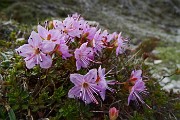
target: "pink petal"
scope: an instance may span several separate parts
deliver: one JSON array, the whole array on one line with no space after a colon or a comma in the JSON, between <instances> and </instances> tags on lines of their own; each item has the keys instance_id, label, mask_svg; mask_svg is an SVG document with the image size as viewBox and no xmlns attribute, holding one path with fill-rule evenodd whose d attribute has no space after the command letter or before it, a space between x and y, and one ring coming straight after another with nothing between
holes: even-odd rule
<instances>
[{"instance_id":1,"label":"pink petal","mask_svg":"<svg viewBox=\"0 0 180 120\"><path fill-rule=\"evenodd\" d=\"M141 77L142 73L142 70L136 70L134 73L134 77L138 77L137 78Z\"/></svg>"},{"instance_id":2,"label":"pink petal","mask_svg":"<svg viewBox=\"0 0 180 120\"><path fill-rule=\"evenodd\" d=\"M43 41L40 48L41 49L43 53L48 53L53 51L55 47L56 44L51 41L45 40L43 40Z\"/></svg>"},{"instance_id":3,"label":"pink petal","mask_svg":"<svg viewBox=\"0 0 180 120\"><path fill-rule=\"evenodd\" d=\"M134 86L134 90L139 91L144 91L145 87L145 83L141 80L143 79L141 79L137 81Z\"/></svg>"},{"instance_id":4,"label":"pink petal","mask_svg":"<svg viewBox=\"0 0 180 120\"><path fill-rule=\"evenodd\" d=\"M74 53L75 57L77 60L80 59L79 56L81 53L81 52L77 47Z\"/></svg>"},{"instance_id":5,"label":"pink petal","mask_svg":"<svg viewBox=\"0 0 180 120\"><path fill-rule=\"evenodd\" d=\"M82 31L78 30L72 30L68 32L68 36L69 35L72 37L76 37L80 38L80 34L82 34Z\"/></svg>"},{"instance_id":6,"label":"pink petal","mask_svg":"<svg viewBox=\"0 0 180 120\"><path fill-rule=\"evenodd\" d=\"M80 46L79 50L80 49L82 51L86 50L88 42L84 43Z\"/></svg>"},{"instance_id":7,"label":"pink petal","mask_svg":"<svg viewBox=\"0 0 180 120\"><path fill-rule=\"evenodd\" d=\"M86 100L83 101L87 104L88 104L92 102L93 102L89 96L90 95L86 92L88 91L85 91L85 96Z\"/></svg>"},{"instance_id":8,"label":"pink petal","mask_svg":"<svg viewBox=\"0 0 180 120\"><path fill-rule=\"evenodd\" d=\"M123 48L122 50L121 46L118 46L116 49L116 56L118 56L118 54L122 54L123 52Z\"/></svg>"},{"instance_id":9,"label":"pink petal","mask_svg":"<svg viewBox=\"0 0 180 120\"><path fill-rule=\"evenodd\" d=\"M116 50L116 56L118 56L120 47L117 47Z\"/></svg>"},{"instance_id":10,"label":"pink petal","mask_svg":"<svg viewBox=\"0 0 180 120\"><path fill-rule=\"evenodd\" d=\"M80 97L80 92L81 88L77 86L75 86L71 88L68 93L68 97L71 98Z\"/></svg>"},{"instance_id":11,"label":"pink petal","mask_svg":"<svg viewBox=\"0 0 180 120\"><path fill-rule=\"evenodd\" d=\"M21 46L15 50L19 53L20 56L26 57L31 56L34 52L34 51L33 47L29 44L23 44L25 45Z\"/></svg>"},{"instance_id":12,"label":"pink petal","mask_svg":"<svg viewBox=\"0 0 180 120\"><path fill-rule=\"evenodd\" d=\"M78 86L82 84L83 81L84 83L84 79L83 75L77 74L70 74L70 81L76 85L74 86Z\"/></svg>"},{"instance_id":13,"label":"pink petal","mask_svg":"<svg viewBox=\"0 0 180 120\"><path fill-rule=\"evenodd\" d=\"M47 54L39 54L40 57L39 57L39 60L40 62L39 62L41 68L45 68L46 70L47 68L51 67L52 64L52 59L51 56ZM41 58L40 58L41 57Z\"/></svg>"},{"instance_id":14,"label":"pink petal","mask_svg":"<svg viewBox=\"0 0 180 120\"><path fill-rule=\"evenodd\" d=\"M132 91L128 97L128 105L129 105L131 100L134 100L133 92Z\"/></svg>"},{"instance_id":15,"label":"pink petal","mask_svg":"<svg viewBox=\"0 0 180 120\"><path fill-rule=\"evenodd\" d=\"M93 49L91 47L87 47L83 52L85 52L83 53L89 57L93 57L94 56Z\"/></svg>"},{"instance_id":16,"label":"pink petal","mask_svg":"<svg viewBox=\"0 0 180 120\"><path fill-rule=\"evenodd\" d=\"M44 39L47 39L48 33L49 35L48 31L49 30L47 30L43 27L41 25L37 25L39 26L37 27L39 35Z\"/></svg>"},{"instance_id":17,"label":"pink petal","mask_svg":"<svg viewBox=\"0 0 180 120\"><path fill-rule=\"evenodd\" d=\"M60 47L60 51L62 52L62 56L65 60L67 57L71 57L73 55L69 53L68 46L65 44L61 44Z\"/></svg>"},{"instance_id":18,"label":"pink petal","mask_svg":"<svg viewBox=\"0 0 180 120\"><path fill-rule=\"evenodd\" d=\"M98 74L100 77L104 77L105 73L105 68L102 69L101 66L98 68Z\"/></svg>"},{"instance_id":19,"label":"pink petal","mask_svg":"<svg viewBox=\"0 0 180 120\"><path fill-rule=\"evenodd\" d=\"M60 32L59 30L53 29L51 30L49 30L49 32L51 35L51 41L54 40L52 41L56 41L61 33Z\"/></svg>"},{"instance_id":20,"label":"pink petal","mask_svg":"<svg viewBox=\"0 0 180 120\"><path fill-rule=\"evenodd\" d=\"M80 70L82 65L82 63L78 60L76 60L76 66L77 70Z\"/></svg>"},{"instance_id":21,"label":"pink petal","mask_svg":"<svg viewBox=\"0 0 180 120\"><path fill-rule=\"evenodd\" d=\"M89 82L94 83L96 81L97 77L97 69L92 69L84 76L85 82L86 80L89 84Z\"/></svg>"},{"instance_id":22,"label":"pink petal","mask_svg":"<svg viewBox=\"0 0 180 120\"><path fill-rule=\"evenodd\" d=\"M79 59L81 60L77 60L80 62L81 66L81 67L86 68L87 68L90 63L88 59L83 60ZM84 62L85 61L87 62Z\"/></svg>"},{"instance_id":23,"label":"pink petal","mask_svg":"<svg viewBox=\"0 0 180 120\"><path fill-rule=\"evenodd\" d=\"M34 31L32 31L30 36L28 40L28 43L34 47L34 48L38 48L42 41L42 38L38 35L40 34L38 34Z\"/></svg>"},{"instance_id":24,"label":"pink petal","mask_svg":"<svg viewBox=\"0 0 180 120\"><path fill-rule=\"evenodd\" d=\"M27 57L24 59L26 63L26 67L29 69L33 68L36 64L37 63L36 58L35 56L30 59Z\"/></svg>"},{"instance_id":25,"label":"pink petal","mask_svg":"<svg viewBox=\"0 0 180 120\"><path fill-rule=\"evenodd\" d=\"M105 96L106 90L103 90L100 92L99 93L103 101L105 100Z\"/></svg>"},{"instance_id":26,"label":"pink petal","mask_svg":"<svg viewBox=\"0 0 180 120\"><path fill-rule=\"evenodd\" d=\"M59 29L62 30L64 28L63 25L62 21L57 20L53 20L53 24L55 29Z\"/></svg>"},{"instance_id":27,"label":"pink petal","mask_svg":"<svg viewBox=\"0 0 180 120\"><path fill-rule=\"evenodd\" d=\"M88 31L89 34L87 38L91 40L93 39L96 32L96 27L92 27L94 28L90 28L89 33Z\"/></svg>"}]
</instances>

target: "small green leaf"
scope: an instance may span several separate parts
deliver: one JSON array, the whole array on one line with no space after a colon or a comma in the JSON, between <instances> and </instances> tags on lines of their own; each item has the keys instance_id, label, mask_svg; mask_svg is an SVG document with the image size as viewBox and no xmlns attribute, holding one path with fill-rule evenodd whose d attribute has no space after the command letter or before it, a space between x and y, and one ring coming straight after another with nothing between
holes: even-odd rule
<instances>
[{"instance_id":1,"label":"small green leaf","mask_svg":"<svg viewBox=\"0 0 180 120\"><path fill-rule=\"evenodd\" d=\"M15 114L12 108L7 104L6 103L5 107L8 112L8 117L9 115L10 120L16 120Z\"/></svg>"},{"instance_id":2,"label":"small green leaf","mask_svg":"<svg viewBox=\"0 0 180 120\"><path fill-rule=\"evenodd\" d=\"M10 108L10 111L9 109L8 113L10 120L16 120L15 114L13 110Z\"/></svg>"},{"instance_id":3,"label":"small green leaf","mask_svg":"<svg viewBox=\"0 0 180 120\"><path fill-rule=\"evenodd\" d=\"M8 59L6 55L4 53L0 53L4 60L7 60Z\"/></svg>"}]
</instances>

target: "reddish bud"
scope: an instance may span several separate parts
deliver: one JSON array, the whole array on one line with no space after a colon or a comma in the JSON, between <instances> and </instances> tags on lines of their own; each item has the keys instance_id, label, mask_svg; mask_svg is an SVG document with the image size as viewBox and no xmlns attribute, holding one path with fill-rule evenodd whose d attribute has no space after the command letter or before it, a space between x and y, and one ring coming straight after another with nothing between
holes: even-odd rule
<instances>
[{"instance_id":1,"label":"reddish bud","mask_svg":"<svg viewBox=\"0 0 180 120\"><path fill-rule=\"evenodd\" d=\"M120 111L115 108L116 107L111 107L113 108L110 108L109 112L109 116L110 120L116 120L118 116L119 112Z\"/></svg>"}]
</instances>

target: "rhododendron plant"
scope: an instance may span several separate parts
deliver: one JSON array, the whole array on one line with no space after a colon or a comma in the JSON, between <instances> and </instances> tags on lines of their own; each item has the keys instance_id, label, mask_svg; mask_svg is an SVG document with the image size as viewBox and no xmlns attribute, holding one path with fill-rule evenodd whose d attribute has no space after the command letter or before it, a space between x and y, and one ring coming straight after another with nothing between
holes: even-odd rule
<instances>
[{"instance_id":1,"label":"rhododendron plant","mask_svg":"<svg viewBox=\"0 0 180 120\"><path fill-rule=\"evenodd\" d=\"M48 74L48 70L54 69L53 73L57 72L54 66L59 67L59 65L66 64L57 69L63 68L62 73L66 73L69 78L70 75L70 81L66 81L62 84L67 84L71 86L73 82L74 86L69 90L68 95L69 98L74 98L82 101L86 104L94 103L97 104L107 102L106 99L115 101L115 98L108 98L108 95L105 93L116 94L123 89L119 85L125 85L128 89L129 93L128 102L128 106L131 101L135 101L138 105L140 103L145 104L141 95L148 93L146 88L145 83L142 79L142 70L133 70L130 77L128 80L124 78L118 78L117 75L119 71L113 71L114 68L119 69L119 62L118 64L111 62L110 65L113 64L113 68L105 68L109 63L111 57L114 60L121 57L128 47L128 39L123 37L121 33L110 33L106 30L102 30L96 26L92 26L79 15L78 14L74 14L68 17L61 21L57 20L54 20L49 23L52 25L46 25L45 27L40 25L37 26L37 33L34 31L32 31L27 44L25 44L16 49L17 53L21 56L25 58L26 66L29 70L30 69L39 64L40 68L48 69L46 75ZM109 112L110 119L115 120L118 116L118 110L115 108L111 108ZM122 70L126 69L126 65L121 68ZM61 64L55 64L60 61L61 61ZM119 81L122 81L125 80L123 84ZM56 83L52 86L56 87ZM120 73L123 74L128 74L126 73ZM104 70L109 70L108 72ZM58 74L60 73L58 70ZM132 68L129 69L132 70Z\"/></svg>"}]
</instances>

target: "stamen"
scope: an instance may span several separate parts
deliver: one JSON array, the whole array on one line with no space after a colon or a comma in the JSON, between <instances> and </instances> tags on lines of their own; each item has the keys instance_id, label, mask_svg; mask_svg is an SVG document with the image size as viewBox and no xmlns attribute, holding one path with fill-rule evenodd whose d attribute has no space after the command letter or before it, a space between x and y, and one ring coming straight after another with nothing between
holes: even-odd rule
<instances>
[{"instance_id":1,"label":"stamen","mask_svg":"<svg viewBox=\"0 0 180 120\"><path fill-rule=\"evenodd\" d=\"M91 85L89 88L89 89L93 91L97 96L98 94ZM96 88L96 90L97 90L97 89ZM99 91L99 90L98 89L98 91Z\"/></svg>"},{"instance_id":2,"label":"stamen","mask_svg":"<svg viewBox=\"0 0 180 120\"><path fill-rule=\"evenodd\" d=\"M38 56L36 57L37 63L36 63L38 66L39 62Z\"/></svg>"},{"instance_id":3,"label":"stamen","mask_svg":"<svg viewBox=\"0 0 180 120\"><path fill-rule=\"evenodd\" d=\"M139 106L139 103L134 93L132 94L135 100L134 100L137 106Z\"/></svg>"},{"instance_id":4,"label":"stamen","mask_svg":"<svg viewBox=\"0 0 180 120\"><path fill-rule=\"evenodd\" d=\"M86 91L87 90L83 89L83 94L82 98L85 102L86 104Z\"/></svg>"},{"instance_id":5,"label":"stamen","mask_svg":"<svg viewBox=\"0 0 180 120\"><path fill-rule=\"evenodd\" d=\"M91 100L97 104L98 104L98 102L90 90L91 89L87 89L87 92Z\"/></svg>"},{"instance_id":6,"label":"stamen","mask_svg":"<svg viewBox=\"0 0 180 120\"><path fill-rule=\"evenodd\" d=\"M107 89L112 92L116 91L115 90L107 86Z\"/></svg>"},{"instance_id":7,"label":"stamen","mask_svg":"<svg viewBox=\"0 0 180 120\"><path fill-rule=\"evenodd\" d=\"M94 63L101 64L102 64L102 62L98 62L94 61L87 57L88 60Z\"/></svg>"},{"instance_id":8,"label":"stamen","mask_svg":"<svg viewBox=\"0 0 180 120\"><path fill-rule=\"evenodd\" d=\"M40 62L43 62L41 55L39 53Z\"/></svg>"},{"instance_id":9,"label":"stamen","mask_svg":"<svg viewBox=\"0 0 180 120\"><path fill-rule=\"evenodd\" d=\"M92 85L90 85L90 89L91 88L99 92L101 91L97 89Z\"/></svg>"},{"instance_id":10,"label":"stamen","mask_svg":"<svg viewBox=\"0 0 180 120\"><path fill-rule=\"evenodd\" d=\"M87 59L83 58L81 58L81 60L85 65L89 65L89 61Z\"/></svg>"}]
</instances>

